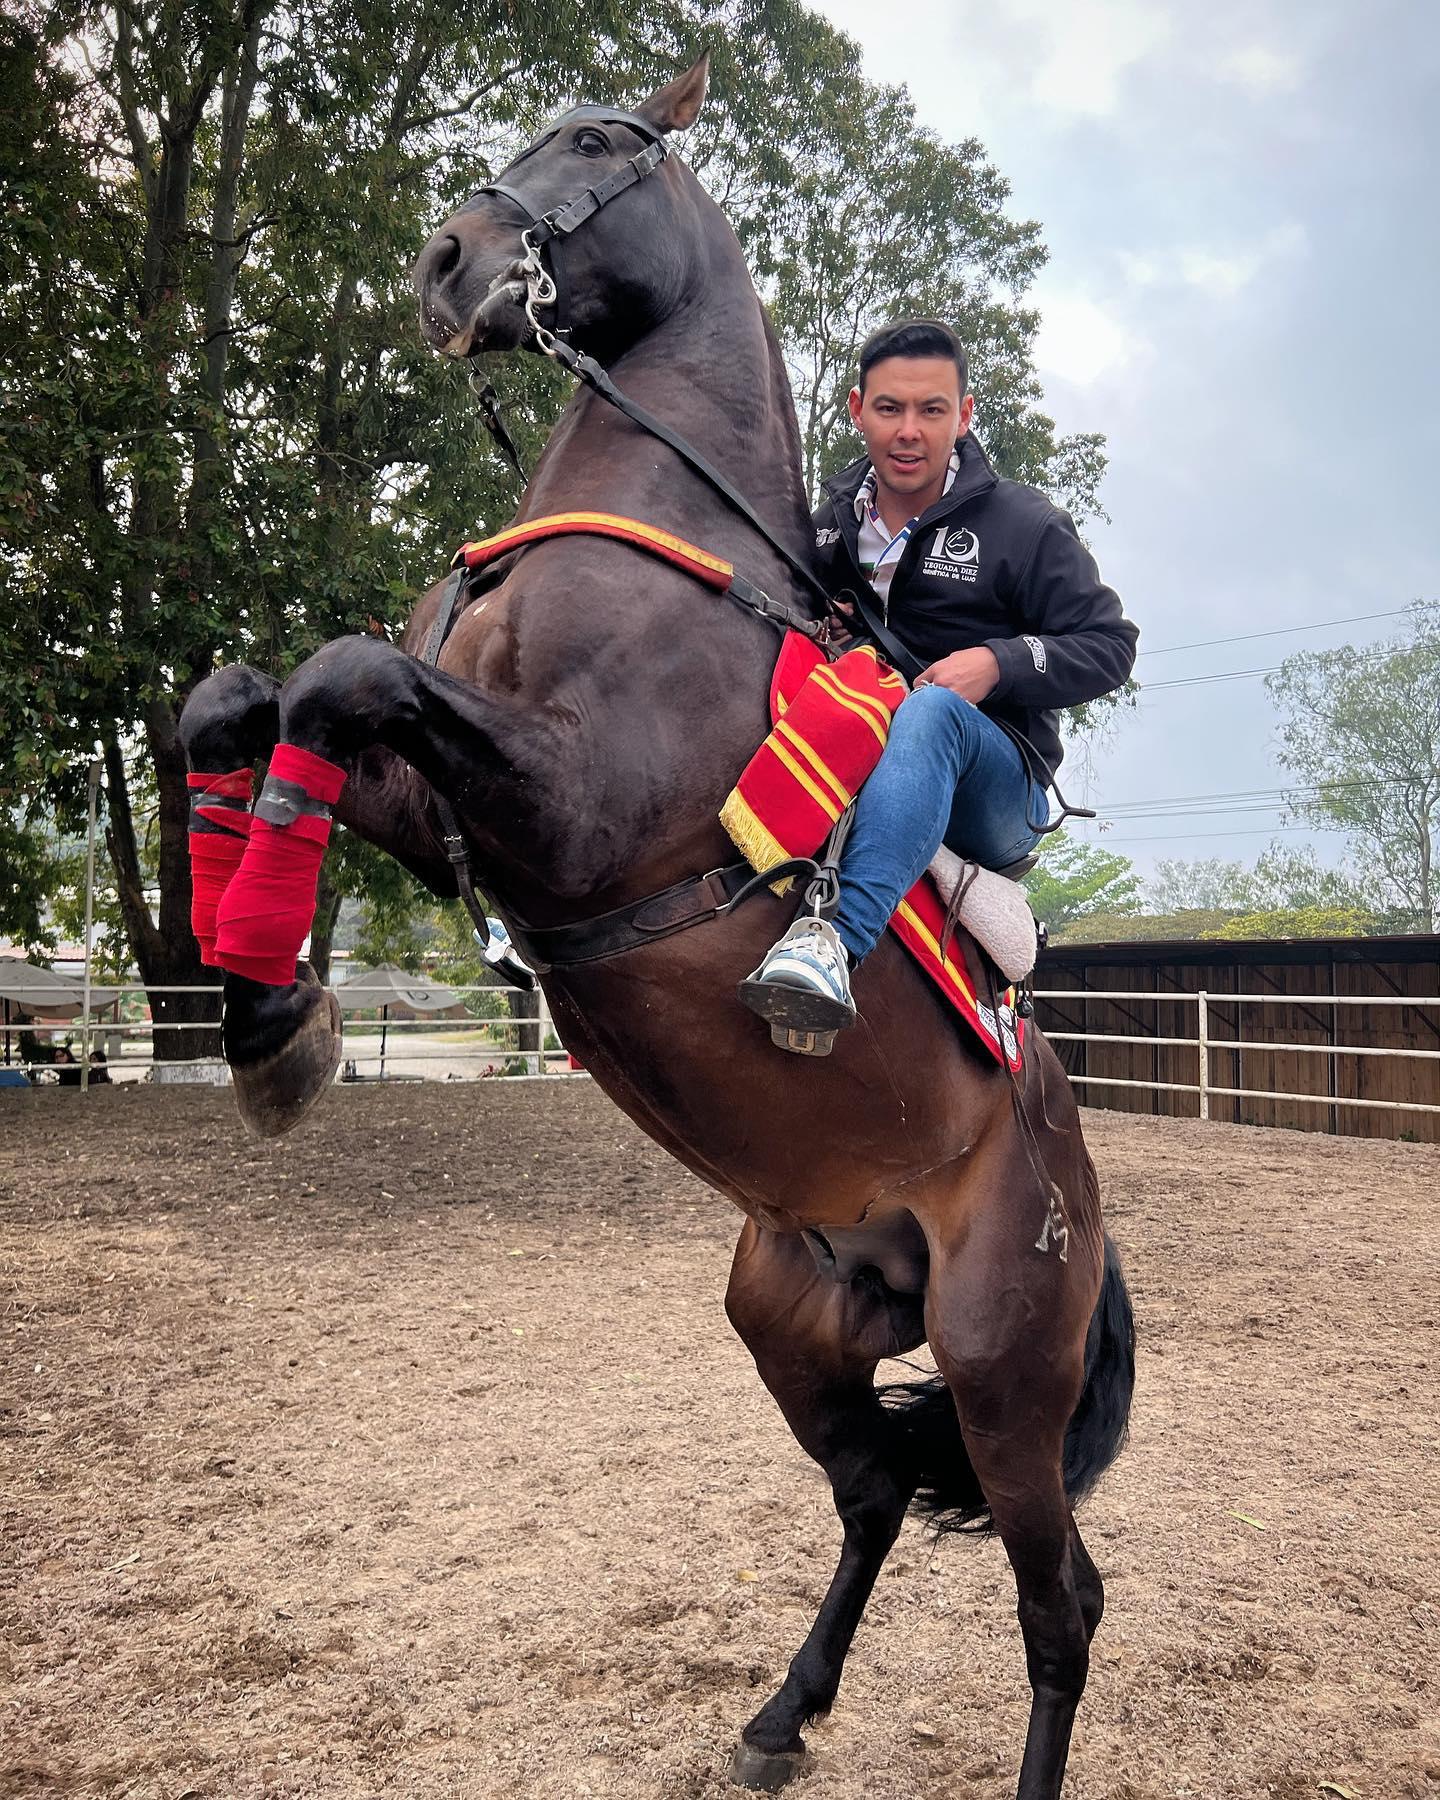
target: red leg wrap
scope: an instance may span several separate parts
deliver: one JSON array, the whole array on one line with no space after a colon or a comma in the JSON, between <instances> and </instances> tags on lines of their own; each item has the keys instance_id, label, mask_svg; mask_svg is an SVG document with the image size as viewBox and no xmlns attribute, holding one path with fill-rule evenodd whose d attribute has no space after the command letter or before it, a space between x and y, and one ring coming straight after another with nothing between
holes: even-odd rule
<instances>
[{"instance_id":1,"label":"red leg wrap","mask_svg":"<svg viewBox=\"0 0 1440 1800\"><path fill-rule=\"evenodd\" d=\"M332 827L329 816L302 813L284 826L277 827L254 815L249 840L239 871L227 887L219 907L215 952L217 964L227 970L267 984L285 986L294 981L297 958L313 920L320 866ZM270 760L269 777L298 786L312 799L332 807L343 787L347 771L303 749L281 742Z\"/></svg>"},{"instance_id":2,"label":"red leg wrap","mask_svg":"<svg viewBox=\"0 0 1440 1800\"><path fill-rule=\"evenodd\" d=\"M215 967L216 909L245 852L251 826L250 801L253 779L250 768L220 774L190 773L186 782L191 791L192 828L189 837L192 883L191 928L200 946L202 964ZM221 802L243 800L246 811ZM215 829L194 828L198 819ZM216 804L204 805L204 798L213 796Z\"/></svg>"}]
</instances>

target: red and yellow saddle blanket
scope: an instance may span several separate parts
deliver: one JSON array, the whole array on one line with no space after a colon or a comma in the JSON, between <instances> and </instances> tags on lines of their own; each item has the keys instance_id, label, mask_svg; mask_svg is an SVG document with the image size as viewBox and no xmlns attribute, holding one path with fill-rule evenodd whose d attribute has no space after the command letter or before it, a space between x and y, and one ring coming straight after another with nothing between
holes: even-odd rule
<instances>
[{"instance_id":1,"label":"red and yellow saddle blanket","mask_svg":"<svg viewBox=\"0 0 1440 1800\"><path fill-rule=\"evenodd\" d=\"M795 632L785 638L771 683L770 706L773 728L740 777L719 815L728 833L760 873L792 856L813 856L880 759L894 714L909 690L869 645L852 650L830 665L812 642ZM1014 1012L1014 989L1003 992L999 1013L979 997L953 940L942 957L940 947L947 907L928 873L902 898L889 927L995 1058L1017 1072L1022 1065L1023 1023Z\"/></svg>"}]
</instances>

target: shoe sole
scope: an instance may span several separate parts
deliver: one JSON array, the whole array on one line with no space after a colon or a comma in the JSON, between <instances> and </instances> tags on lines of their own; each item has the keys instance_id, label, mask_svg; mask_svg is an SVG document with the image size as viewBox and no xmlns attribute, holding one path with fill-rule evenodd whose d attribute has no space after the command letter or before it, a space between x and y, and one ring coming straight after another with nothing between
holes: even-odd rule
<instances>
[{"instance_id":1,"label":"shoe sole","mask_svg":"<svg viewBox=\"0 0 1440 1800\"><path fill-rule=\"evenodd\" d=\"M809 990L785 987L773 981L761 981L749 976L738 984L737 996L744 1005L770 1024L775 1041L780 1044L784 1035L825 1035L833 1042L833 1033L855 1022L855 1009L829 996ZM828 1041L823 1048L810 1049L802 1053L827 1054L831 1045ZM786 1042L783 1047L799 1049L799 1045Z\"/></svg>"}]
</instances>

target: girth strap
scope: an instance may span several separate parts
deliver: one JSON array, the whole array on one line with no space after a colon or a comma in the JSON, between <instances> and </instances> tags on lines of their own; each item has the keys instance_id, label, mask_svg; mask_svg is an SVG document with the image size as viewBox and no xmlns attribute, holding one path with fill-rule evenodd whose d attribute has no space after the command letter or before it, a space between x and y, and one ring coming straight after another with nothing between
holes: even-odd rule
<instances>
[{"instance_id":1,"label":"girth strap","mask_svg":"<svg viewBox=\"0 0 1440 1800\"><path fill-rule=\"evenodd\" d=\"M755 874L748 864L741 863L685 879L662 891L588 920L554 927L518 927L510 921L512 940L524 960L543 974L554 967L597 960L654 941L724 912Z\"/></svg>"},{"instance_id":2,"label":"girth strap","mask_svg":"<svg viewBox=\"0 0 1440 1800\"><path fill-rule=\"evenodd\" d=\"M518 927L513 918L507 921L514 942L524 959L540 972L601 959L635 949L726 913L761 889L797 875L814 876L818 867L813 858L794 858L758 874L745 861L684 879L664 890L591 919L553 927Z\"/></svg>"}]
</instances>

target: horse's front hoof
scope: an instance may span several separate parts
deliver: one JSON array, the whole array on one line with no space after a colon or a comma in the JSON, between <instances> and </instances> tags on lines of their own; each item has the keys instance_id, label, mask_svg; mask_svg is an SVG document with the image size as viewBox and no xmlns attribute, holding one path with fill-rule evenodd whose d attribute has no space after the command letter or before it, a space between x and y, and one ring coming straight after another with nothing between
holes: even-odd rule
<instances>
[{"instance_id":1,"label":"horse's front hoof","mask_svg":"<svg viewBox=\"0 0 1440 1800\"><path fill-rule=\"evenodd\" d=\"M802 1773L807 1760L805 1750L769 1752L761 1750L742 1739L732 1754L729 1769L730 1784L752 1790L776 1792Z\"/></svg>"},{"instance_id":2,"label":"horse's front hoof","mask_svg":"<svg viewBox=\"0 0 1440 1800\"><path fill-rule=\"evenodd\" d=\"M297 990L287 993L288 1004L299 1013L299 1022L278 1047L251 1060L230 1062L237 1106L247 1129L261 1138L276 1138L293 1127L332 1083L342 1054L342 1026L340 1009L333 993L323 987L305 963L297 967Z\"/></svg>"}]
</instances>

